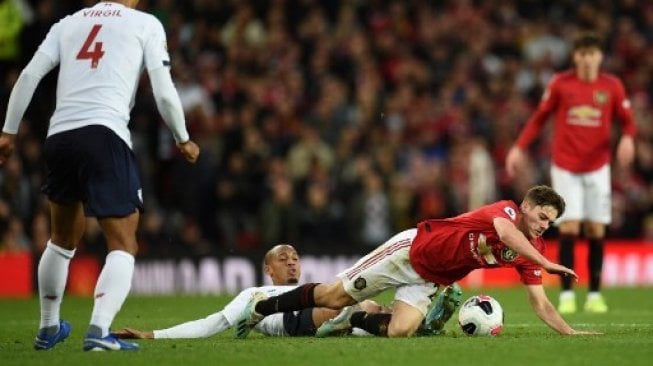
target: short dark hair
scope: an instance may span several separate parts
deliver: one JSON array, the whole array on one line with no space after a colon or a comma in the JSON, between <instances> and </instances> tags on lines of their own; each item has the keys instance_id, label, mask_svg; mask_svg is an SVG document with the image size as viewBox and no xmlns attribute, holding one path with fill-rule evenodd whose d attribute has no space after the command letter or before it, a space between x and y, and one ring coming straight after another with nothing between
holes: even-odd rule
<instances>
[{"instance_id":1,"label":"short dark hair","mask_svg":"<svg viewBox=\"0 0 653 366\"><path fill-rule=\"evenodd\" d=\"M603 49L603 41L601 37L597 33L589 31L580 33L574 40L573 43L573 50L575 51L582 48L598 48L599 50Z\"/></svg>"},{"instance_id":2,"label":"short dark hair","mask_svg":"<svg viewBox=\"0 0 653 366\"><path fill-rule=\"evenodd\" d=\"M545 185L538 185L529 189L526 194L524 200L536 206L551 206L558 211L558 217L562 216L565 210L566 204L563 198L554 190L550 187Z\"/></svg>"},{"instance_id":3,"label":"short dark hair","mask_svg":"<svg viewBox=\"0 0 653 366\"><path fill-rule=\"evenodd\" d=\"M284 250L289 250L293 251L297 253L296 249L291 245L289 244L283 243L281 244L275 245L274 247L267 251L264 257L264 264L266 265L270 263L274 257L276 257L279 253L280 252Z\"/></svg>"}]
</instances>

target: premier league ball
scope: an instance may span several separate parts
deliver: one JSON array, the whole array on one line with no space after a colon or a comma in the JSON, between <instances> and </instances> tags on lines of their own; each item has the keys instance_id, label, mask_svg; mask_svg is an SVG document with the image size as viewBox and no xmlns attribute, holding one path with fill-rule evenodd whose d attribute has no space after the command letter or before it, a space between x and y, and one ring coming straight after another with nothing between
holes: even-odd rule
<instances>
[{"instance_id":1,"label":"premier league ball","mask_svg":"<svg viewBox=\"0 0 653 366\"><path fill-rule=\"evenodd\" d=\"M459 323L464 333L471 336L497 336L501 331L503 326L504 314L501 305L493 298L487 295L476 295L466 300L461 307L459 313Z\"/></svg>"}]
</instances>

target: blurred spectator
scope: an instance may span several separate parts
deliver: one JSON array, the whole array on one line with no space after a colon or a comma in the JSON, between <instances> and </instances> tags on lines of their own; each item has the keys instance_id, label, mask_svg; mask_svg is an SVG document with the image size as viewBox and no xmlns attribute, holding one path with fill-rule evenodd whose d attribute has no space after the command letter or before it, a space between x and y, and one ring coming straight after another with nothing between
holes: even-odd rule
<instances>
[{"instance_id":1,"label":"blurred spectator","mask_svg":"<svg viewBox=\"0 0 653 366\"><path fill-rule=\"evenodd\" d=\"M0 0L0 24L3 24L0 28L0 65L4 65L19 60L21 55L20 40L20 32L24 26L32 20L33 16L32 10L24 0Z\"/></svg>"},{"instance_id":2,"label":"blurred spectator","mask_svg":"<svg viewBox=\"0 0 653 366\"><path fill-rule=\"evenodd\" d=\"M337 202L331 200L330 193L326 185L322 183L317 182L309 185L306 190L305 205L302 211L300 219L300 237L299 242L301 246L309 251L318 251L325 248L348 247L344 233L344 208Z\"/></svg>"},{"instance_id":3,"label":"blurred spectator","mask_svg":"<svg viewBox=\"0 0 653 366\"><path fill-rule=\"evenodd\" d=\"M349 203L348 214L350 216L349 231L354 242L369 247L376 247L384 242L390 237L394 230L392 223L392 213L391 202L385 189L383 181L379 175L374 172L369 172L362 178L363 182L363 189L358 195L354 196L352 202Z\"/></svg>"},{"instance_id":4,"label":"blurred spectator","mask_svg":"<svg viewBox=\"0 0 653 366\"><path fill-rule=\"evenodd\" d=\"M312 247L334 246L359 247L358 243L372 242L389 226L391 231L411 227L422 218L451 216L497 198L519 198L532 183L547 183L549 160L548 144L535 145L525 174L516 181L508 180L503 165L506 153L537 103L552 74L569 66L570 39L580 28L592 27L609 41L603 68L623 78L638 126L637 159L632 171L619 173L625 184L615 184L614 222L607 235L620 238L649 238L653 204L653 7L647 2L541 2L527 0L449 1L341 1L285 0L262 1L150 0L139 4L157 16L166 27L175 80L183 99L188 125L204 149L202 160L191 168L179 166L172 138L157 114L148 83L141 81L131 119L134 147L147 189L144 193L146 209L141 229L142 255L156 256L182 252L250 251L273 242L292 241L305 253ZM41 143L54 102L54 77L50 74L37 90L20 131L24 138L10 167L0 175L0 200L5 206L4 228L16 217L21 221L36 253L43 244L43 216L48 214L38 193L42 180ZM48 1L0 0L0 39L6 36L15 42L9 57L0 57L0 113L3 117L12 85L54 20L94 1ZM16 8L16 4L34 4L31 17L29 7Z\"/></svg>"},{"instance_id":5,"label":"blurred spectator","mask_svg":"<svg viewBox=\"0 0 653 366\"><path fill-rule=\"evenodd\" d=\"M260 228L261 240L264 245L269 245L273 243L287 242L296 243L300 240L299 227L302 213L300 206L294 197L293 186L292 182L287 176L271 177L270 188L271 192L269 197L265 199L261 207L260 214Z\"/></svg>"}]
</instances>

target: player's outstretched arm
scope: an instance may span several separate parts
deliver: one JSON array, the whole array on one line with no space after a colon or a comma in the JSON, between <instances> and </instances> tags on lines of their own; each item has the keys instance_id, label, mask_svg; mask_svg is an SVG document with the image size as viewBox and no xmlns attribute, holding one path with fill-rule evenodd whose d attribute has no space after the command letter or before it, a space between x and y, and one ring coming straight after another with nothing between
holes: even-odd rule
<instances>
[{"instance_id":1,"label":"player's outstretched arm","mask_svg":"<svg viewBox=\"0 0 653 366\"><path fill-rule=\"evenodd\" d=\"M232 327L225 317L222 312L217 312L204 318L186 322L165 329L149 331L141 331L131 328L124 328L118 331L111 332L120 338L133 339L181 339L204 338L210 337Z\"/></svg>"},{"instance_id":2,"label":"player's outstretched arm","mask_svg":"<svg viewBox=\"0 0 653 366\"><path fill-rule=\"evenodd\" d=\"M154 331L142 331L132 328L124 328L116 331L112 331L112 334L122 339L154 339Z\"/></svg>"},{"instance_id":3,"label":"player's outstretched arm","mask_svg":"<svg viewBox=\"0 0 653 366\"><path fill-rule=\"evenodd\" d=\"M541 319L550 327L562 335L599 335L599 332L587 331L579 331L574 329L563 319L549 300L542 285L527 285L526 287L530 304L533 309L540 319Z\"/></svg>"},{"instance_id":4,"label":"player's outstretched arm","mask_svg":"<svg viewBox=\"0 0 653 366\"><path fill-rule=\"evenodd\" d=\"M577 274L572 270L564 266L551 262L538 251L535 248L528 240L524 234L509 220L501 217L498 217L493 220L493 225L501 241L507 246L515 251L520 255L532 262L539 265L549 273L571 276L575 279L578 278Z\"/></svg>"}]
</instances>

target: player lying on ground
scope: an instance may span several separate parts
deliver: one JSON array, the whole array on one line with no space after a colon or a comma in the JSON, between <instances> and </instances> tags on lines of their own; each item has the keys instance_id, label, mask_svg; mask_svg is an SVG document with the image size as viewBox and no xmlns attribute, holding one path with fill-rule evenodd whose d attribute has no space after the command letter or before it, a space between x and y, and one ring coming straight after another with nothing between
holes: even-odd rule
<instances>
[{"instance_id":1,"label":"player lying on ground","mask_svg":"<svg viewBox=\"0 0 653 366\"><path fill-rule=\"evenodd\" d=\"M565 322L548 299L542 285L541 271L578 278L573 270L548 260L543 254L545 242L540 237L555 219L564 212L565 202L554 190L546 186L536 186L529 190L520 205L508 200L498 202L453 218L422 221L417 227L399 233L339 275L339 280L326 284L306 284L284 294L268 298L262 293L255 293L238 320L235 337L244 338L255 325L267 316L279 312L287 312L317 306L339 309L375 296L386 289L396 288L392 315L376 316L365 314L350 318L351 324L371 333L403 338L415 334L427 313L431 297L439 286L449 285L461 279L474 269L481 268L514 267L526 287L530 304L537 315L549 326L561 334L592 334L596 333L575 330Z\"/></svg>"},{"instance_id":2,"label":"player lying on ground","mask_svg":"<svg viewBox=\"0 0 653 366\"><path fill-rule=\"evenodd\" d=\"M201 338L209 337L231 328L254 292L262 292L269 296L273 296L281 294L296 288L301 272L301 267L299 257L295 249L290 245L282 244L274 247L267 252L264 259L264 270L274 285L249 288L241 292L220 311L212 314L205 318L187 322L165 329L149 331L142 331L131 328L125 328L112 333L120 338L143 339ZM325 308L310 308L295 312L279 313L268 317L256 325L255 329L262 334L272 336L314 336L317 327L327 320L336 317L341 311ZM356 309L363 309L367 313L376 313L389 310L382 307L375 302L367 300L361 303Z\"/></svg>"}]
</instances>

